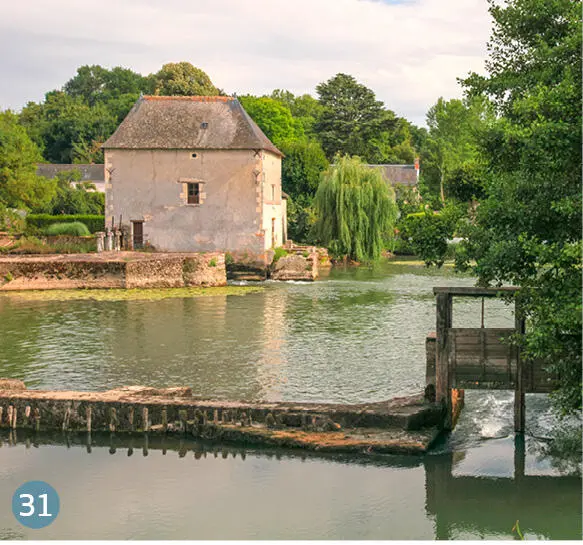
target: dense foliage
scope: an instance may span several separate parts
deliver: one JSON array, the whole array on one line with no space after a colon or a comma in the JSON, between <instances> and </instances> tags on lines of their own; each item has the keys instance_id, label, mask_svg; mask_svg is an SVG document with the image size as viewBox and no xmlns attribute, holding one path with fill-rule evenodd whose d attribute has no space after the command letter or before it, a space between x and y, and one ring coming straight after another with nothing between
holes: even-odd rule
<instances>
[{"instance_id":1,"label":"dense foliage","mask_svg":"<svg viewBox=\"0 0 583 545\"><path fill-rule=\"evenodd\" d=\"M504 4L491 3L490 12L495 23L490 42L486 76L470 75L463 83L471 97L480 96L490 98L498 116L483 132L480 147L489 171L484 189L486 197L477 209L476 224L469 231L469 239L459 260L465 266L472 257L478 262L473 269L482 284L513 283L522 287L519 298L522 312L529 320L529 326L522 342L527 356L541 359L560 376L560 387L555 397L558 407L565 412L581 410L581 160L581 30L581 2L569 0L507 0Z\"/></svg>"},{"instance_id":2,"label":"dense foliage","mask_svg":"<svg viewBox=\"0 0 583 545\"><path fill-rule=\"evenodd\" d=\"M328 168L329 164L319 143L314 141L298 140L284 142L281 149L285 156L282 166L282 189L289 196L287 204L288 222L288 233L290 238L296 241L303 242L309 241L311 228L315 220L315 211L313 205L313 200L320 181L322 172Z\"/></svg>"},{"instance_id":3,"label":"dense foliage","mask_svg":"<svg viewBox=\"0 0 583 545\"><path fill-rule=\"evenodd\" d=\"M358 157L337 156L335 162L324 174L316 194L315 203L317 214L317 221L314 227L315 236L327 245L332 254L338 257L343 256L356 261L373 261L378 259L383 251L388 234L393 230L398 213L394 192L383 177L380 171L363 165Z\"/></svg>"},{"instance_id":4,"label":"dense foliage","mask_svg":"<svg viewBox=\"0 0 583 545\"><path fill-rule=\"evenodd\" d=\"M385 108L382 102L377 100L374 91L357 82L351 75L338 74L326 82L319 84L316 88L322 108L314 128L327 156L331 159L336 153L360 156L364 161L372 163L389 163L396 162L411 163L415 157L406 121L398 119L392 111Z\"/></svg>"},{"instance_id":5,"label":"dense foliage","mask_svg":"<svg viewBox=\"0 0 583 545\"><path fill-rule=\"evenodd\" d=\"M4 207L30 209L47 203L55 193L55 182L36 176L36 162L40 160L40 154L36 145L32 142L24 128L18 124L18 119L16 115L8 111L0 113L0 202Z\"/></svg>"},{"instance_id":6,"label":"dense foliage","mask_svg":"<svg viewBox=\"0 0 583 545\"><path fill-rule=\"evenodd\" d=\"M48 227L54 223L73 222L82 222L89 230L92 233L103 231L105 227L105 217L102 215L71 215L29 214L26 218L27 225L41 232L45 232Z\"/></svg>"},{"instance_id":7,"label":"dense foliage","mask_svg":"<svg viewBox=\"0 0 583 545\"><path fill-rule=\"evenodd\" d=\"M55 195L47 205L40 207L36 207L34 211L51 214L67 214L100 215L104 214L105 197L104 193L96 191L95 185L89 182L81 182L81 172L77 169L72 170L58 173L55 178L57 186Z\"/></svg>"},{"instance_id":8,"label":"dense foliage","mask_svg":"<svg viewBox=\"0 0 583 545\"><path fill-rule=\"evenodd\" d=\"M248 95L238 97L245 110L259 126L265 134L275 145L279 145L285 141L301 139L304 135L303 127L301 123L293 117L289 108L284 104L270 97L257 97Z\"/></svg>"}]
</instances>

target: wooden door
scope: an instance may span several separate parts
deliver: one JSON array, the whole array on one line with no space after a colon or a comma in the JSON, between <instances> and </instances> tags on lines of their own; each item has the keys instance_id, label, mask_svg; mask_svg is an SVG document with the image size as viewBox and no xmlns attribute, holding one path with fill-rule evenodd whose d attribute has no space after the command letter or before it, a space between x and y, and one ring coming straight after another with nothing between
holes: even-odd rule
<instances>
[{"instance_id":1,"label":"wooden door","mask_svg":"<svg viewBox=\"0 0 583 545\"><path fill-rule=\"evenodd\" d=\"M143 221L132 221L133 245L133 249L143 248Z\"/></svg>"}]
</instances>

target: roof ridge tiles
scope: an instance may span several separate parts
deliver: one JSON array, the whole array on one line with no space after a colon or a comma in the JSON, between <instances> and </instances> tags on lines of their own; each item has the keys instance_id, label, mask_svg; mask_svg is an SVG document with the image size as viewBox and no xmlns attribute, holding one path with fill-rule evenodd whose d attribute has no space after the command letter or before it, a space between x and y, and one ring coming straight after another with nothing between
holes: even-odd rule
<instances>
[{"instance_id":1,"label":"roof ridge tiles","mask_svg":"<svg viewBox=\"0 0 583 545\"><path fill-rule=\"evenodd\" d=\"M227 102L237 100L233 97L229 96L203 96L195 95L191 96L179 95L144 95L142 98L149 101L156 101L187 100L197 102Z\"/></svg>"}]
</instances>

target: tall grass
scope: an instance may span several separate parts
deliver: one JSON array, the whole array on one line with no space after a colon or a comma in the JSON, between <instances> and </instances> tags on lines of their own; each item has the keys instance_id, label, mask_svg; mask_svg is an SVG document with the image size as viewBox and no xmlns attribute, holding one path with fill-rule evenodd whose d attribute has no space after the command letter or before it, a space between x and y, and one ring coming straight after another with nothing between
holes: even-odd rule
<instances>
[{"instance_id":1,"label":"tall grass","mask_svg":"<svg viewBox=\"0 0 583 545\"><path fill-rule=\"evenodd\" d=\"M48 226L45 231L46 234L54 236L59 235L82 236L89 236L90 234L89 230L85 224L76 220L75 222L61 223L56 223Z\"/></svg>"}]
</instances>

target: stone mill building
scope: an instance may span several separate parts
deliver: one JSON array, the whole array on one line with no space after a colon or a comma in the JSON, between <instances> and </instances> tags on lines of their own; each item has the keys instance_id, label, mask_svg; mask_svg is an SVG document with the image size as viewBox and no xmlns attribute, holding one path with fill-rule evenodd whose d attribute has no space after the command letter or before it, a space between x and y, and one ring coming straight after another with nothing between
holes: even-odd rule
<instances>
[{"instance_id":1,"label":"stone mill building","mask_svg":"<svg viewBox=\"0 0 583 545\"><path fill-rule=\"evenodd\" d=\"M129 228L131 241L135 249L149 244L159 251L180 252L229 251L236 257L247 257L266 263L268 249L284 244L286 237L286 202L281 187L281 153L247 114L237 99L229 97L142 96L136 103L115 132L103 145L105 157L106 225L121 225Z\"/></svg>"}]
</instances>

